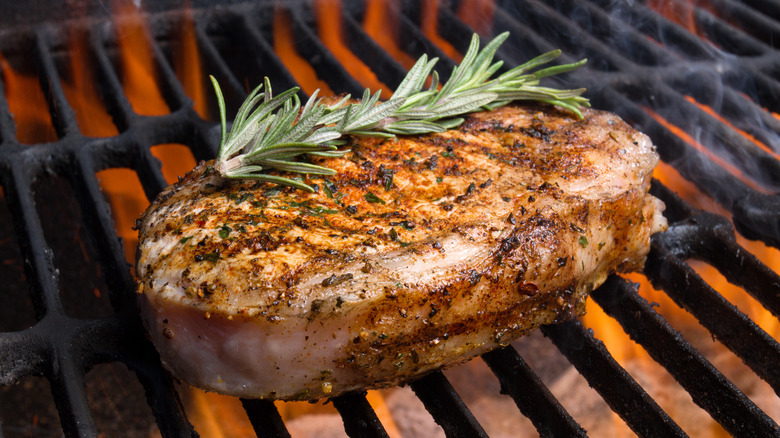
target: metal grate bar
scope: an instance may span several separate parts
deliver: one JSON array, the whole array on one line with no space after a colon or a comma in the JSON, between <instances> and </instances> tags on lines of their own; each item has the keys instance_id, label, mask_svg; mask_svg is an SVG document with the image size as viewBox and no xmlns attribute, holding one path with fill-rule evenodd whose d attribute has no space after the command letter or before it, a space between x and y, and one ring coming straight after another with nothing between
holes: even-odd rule
<instances>
[{"instance_id":1,"label":"metal grate bar","mask_svg":"<svg viewBox=\"0 0 780 438\"><path fill-rule=\"evenodd\" d=\"M359 23L355 20L353 16L342 11L342 20L345 26L345 39L351 51L367 65L377 76L377 78L389 87L391 91L396 89L407 72L399 63L386 52L370 37L363 30Z\"/></svg>"},{"instance_id":2,"label":"metal grate bar","mask_svg":"<svg viewBox=\"0 0 780 438\"><path fill-rule=\"evenodd\" d=\"M42 72L41 79L46 79L40 81L43 94L49 97L50 114L58 137L62 138L69 134L78 133L78 128L75 113L68 102L62 89L57 71L46 41L46 37L43 31L39 29L35 34L35 52L37 56L37 60Z\"/></svg>"},{"instance_id":3,"label":"metal grate bar","mask_svg":"<svg viewBox=\"0 0 780 438\"><path fill-rule=\"evenodd\" d=\"M443 428L447 437L461 437L465 436L476 437L487 437L486 433L441 371L436 371L424 377L409 384L411 388L437 423Z\"/></svg>"},{"instance_id":4,"label":"metal grate bar","mask_svg":"<svg viewBox=\"0 0 780 438\"><path fill-rule=\"evenodd\" d=\"M650 304L636 293L636 286L632 286L618 277L613 276L601 287L592 293L592 297L604 310L607 314L617 319L631 338L643 346L653 359L665 367L690 394L695 402L704 409L729 432L738 436L775 436L778 432L778 426L705 359L672 328L668 324L661 316L657 314ZM650 436L662 436L659 434L650 434Z\"/></svg>"},{"instance_id":5,"label":"metal grate bar","mask_svg":"<svg viewBox=\"0 0 780 438\"><path fill-rule=\"evenodd\" d=\"M761 13L769 17L780 17L780 4L775 0L744 0L743 3L748 6Z\"/></svg>"},{"instance_id":6,"label":"metal grate bar","mask_svg":"<svg viewBox=\"0 0 780 438\"><path fill-rule=\"evenodd\" d=\"M285 426L279 413L273 402L268 400L246 399L240 399L257 436L264 438L289 438L290 434Z\"/></svg>"},{"instance_id":7,"label":"metal grate bar","mask_svg":"<svg viewBox=\"0 0 780 438\"><path fill-rule=\"evenodd\" d=\"M6 332L0 333L0 351L4 352L0 357L0 385L9 385L15 382L20 378L27 375L38 373L47 367L50 360L49 347L42 342L42 338L33 330L29 329L21 332Z\"/></svg>"},{"instance_id":8,"label":"metal grate bar","mask_svg":"<svg viewBox=\"0 0 780 438\"><path fill-rule=\"evenodd\" d=\"M296 37L296 48L301 55L305 57L317 72L318 76L324 79L331 87L335 93L348 93L356 97L361 96L364 88L361 84L348 74L342 65L322 42L317 35L317 25L306 18L303 13L308 11L308 16L314 15L310 9L306 10L295 8L288 8Z\"/></svg>"},{"instance_id":9,"label":"metal grate bar","mask_svg":"<svg viewBox=\"0 0 780 438\"><path fill-rule=\"evenodd\" d=\"M122 245L116 235L109 206L102 194L95 176L96 166L93 153L86 149L77 151L70 175L70 180L81 206L82 217L100 256L101 261L100 265L109 288L109 293L113 307L117 310L124 307L130 302L134 302L134 298L127 291L133 290L133 280L127 268Z\"/></svg>"},{"instance_id":10,"label":"metal grate bar","mask_svg":"<svg viewBox=\"0 0 780 438\"><path fill-rule=\"evenodd\" d=\"M745 98L739 87L722 87L717 96L713 95L711 84L711 76L694 71L689 74L684 74L669 78L670 86L685 95L693 97L696 101L719 109L719 115L737 128L749 134L766 145L771 145L777 141L773 136L780 131L780 121L764 110L754 102ZM735 142L745 146L751 155L756 157L758 161L764 161L768 159L765 152L756 151L757 145L740 135ZM736 133L732 130L728 130L729 138L733 139ZM746 119L745 114L752 115ZM765 166L777 166L771 164Z\"/></svg>"},{"instance_id":11,"label":"metal grate bar","mask_svg":"<svg viewBox=\"0 0 780 438\"><path fill-rule=\"evenodd\" d=\"M582 437L587 436L586 431L573 419L521 357L514 348L508 346L486 353L481 356L501 382L501 393L510 395L522 413L531 420L541 436L546 437L562 436L573 437Z\"/></svg>"},{"instance_id":12,"label":"metal grate bar","mask_svg":"<svg viewBox=\"0 0 780 438\"><path fill-rule=\"evenodd\" d=\"M56 33L37 28L32 34L34 56L43 72L42 87L49 100L52 120L61 139L54 144L23 148L14 139L14 125L0 86L0 178L21 239L37 315L41 320L36 326L18 333L0 333L0 348L14 353L0 357L0 383L9 384L28 374L44 374L51 382L66 434L86 436L97 434L84 389L84 373L97 362L121 360L137 373L163 436L196 436L171 380L160 365L154 349L144 337L133 302L133 285L107 204L96 181L95 172L110 167L129 167L136 171L150 200L166 185L149 146L169 142L187 143L198 158L214 156L212 124L196 116L156 38L150 41L163 92L173 112L163 117L143 117L134 113L106 49L110 26L97 26L89 30L90 49L95 59L99 86L121 134L113 139L83 139L60 83L52 51ZM707 87L691 88L685 82L703 77L679 74L675 55L648 39L645 35L684 35L676 50L694 53L699 63L720 62L710 47L642 6L631 9L634 27L644 20L643 31L610 21L609 0L586 3L559 0L552 4L529 0L518 7L507 1L496 10L496 29L512 28L511 48L499 54L508 60L530 50L521 45L555 48L561 44L592 57L596 69L583 70L590 78L577 82L591 85L594 101L649 129L667 161L675 160L691 148L648 116L642 106L659 111L662 105L681 105L692 124L683 127L689 131L702 126L716 135L719 147L730 149L736 158L766 159L760 170L771 184L780 184L777 162L683 99L686 93L706 103ZM44 238L31 186L44 169L64 174L74 187L90 236L96 243L116 314L101 320L78 321L64 316L60 305L57 273L52 251ZM704 361L695 366L727 389L687 389L709 407L720 422L749 422L732 427L735 433L776 434L778 427L718 373L626 285L612 290L601 289L594 293L606 309L617 299L620 323L646 338L647 350L664 357L667 346L698 357L665 358L672 370L682 367L676 360ZM543 329L612 406L637 433L651 436L683 433L608 354L601 344L577 322ZM694 304L700 292L680 291L679 275L686 274L683 257L706 257L717 250L735 251L711 260L731 281L741 284L777 316L777 276L734 244L732 234L717 221L705 226L691 222L705 219L692 210L670 203L670 211L687 219L667 234L680 236L697 227L711 239L701 244L688 240L684 248L668 243L654 254L661 267L675 272L670 288ZM720 19L698 9L697 16L716 40L755 55L738 68L723 72L724 100L735 113L758 111L764 126L736 125L769 143L780 124L761 109L780 106L780 87L771 76L778 70L776 54L746 32L734 36ZM507 392L543 435L585 435L583 430L558 403L513 349L502 349L483 356ZM737 192L719 199L735 212L735 221L768 241L780 241L772 232L780 207L776 197L757 193L721 169L711 173L683 165L684 174L712 192L735 181ZM258 70L292 82L292 77L275 55L265 26L273 8L267 4L210 10L203 14L212 25L248 41ZM448 436L483 436L487 435L444 376L439 371L410 385ZM353 93L363 90L318 39L308 2L305 8L289 7L301 54L309 58L322 78ZM748 327L750 340L740 355L777 389L778 373L771 366L780 358L777 343L722 302L715 310ZM387 436L364 396L346 395L333 400L351 436ZM396 62L374 44L358 24L358 13L344 17L348 32L358 43L353 49L390 85L403 74ZM289 436L276 408L270 401L241 400L257 433L263 436ZM247 92L199 22L195 29L200 49L236 95ZM440 52L414 23L420 11L409 5L400 16L405 48L415 54ZM439 33L461 50L466 47L471 31L447 8L439 9ZM756 104L743 99L739 93L748 92L738 80L743 73L761 87ZM597 27L589 30L575 17L567 17L574 7L584 7ZM747 25L754 13L735 5ZM549 29L562 26L572 30L566 38ZM645 79L662 76L664 84L649 86ZM766 359L761 356L748 350L769 346ZM771 20L761 24L758 33L777 27ZM639 98L652 92L655 102ZM583 344L562 346L574 339ZM728 318L722 331L734 325ZM371 51L381 52L376 57L364 55Z\"/></svg>"},{"instance_id":13,"label":"metal grate bar","mask_svg":"<svg viewBox=\"0 0 780 438\"><path fill-rule=\"evenodd\" d=\"M387 433L377 416L365 397L365 393L349 393L331 399L334 405L341 415L344 423L345 430L350 437L371 437L384 438L388 437Z\"/></svg>"},{"instance_id":14,"label":"metal grate bar","mask_svg":"<svg viewBox=\"0 0 780 438\"><path fill-rule=\"evenodd\" d=\"M90 411L85 389L84 372L75 364L70 352L59 350L53 359L58 369L48 376L50 381L52 394L59 413L63 429L68 431L72 436L89 437L97 436L97 429ZM67 344L60 348L69 348Z\"/></svg>"},{"instance_id":15,"label":"metal grate bar","mask_svg":"<svg viewBox=\"0 0 780 438\"><path fill-rule=\"evenodd\" d=\"M3 185L9 209L11 210L17 235L22 236L20 240L20 248L25 258L25 270L31 289L31 296L37 318L40 319L50 312L59 312L62 308L58 287L59 274L54 266L52 249L45 244L43 229L35 207L34 197L31 188L34 171L31 166L25 164L22 158L17 155L9 159L10 171L3 175Z\"/></svg>"},{"instance_id":16,"label":"metal grate bar","mask_svg":"<svg viewBox=\"0 0 780 438\"><path fill-rule=\"evenodd\" d=\"M664 161L674 163L681 174L696 184L699 189L720 202L734 213L734 220L741 232L751 238L760 239L771 245L780 247L777 218L780 214L780 203L777 198L755 191L702 153L689 145L650 116L637 102L665 117L672 117L675 123L695 134L704 124L716 147L739 164L744 174L762 178L770 184L777 184L780 165L776 160L685 99L683 95L689 91L681 86L692 80L679 59L666 52L657 61L622 57L627 48L618 40L637 31L626 25L605 21L610 14L586 3L558 0L553 4L567 14L583 17L582 22L572 21L539 2L502 3L497 18L505 19L503 12L518 23L514 27L529 26L543 37L549 37L552 45L564 46L577 56L587 56L599 71L590 68L572 73L578 84L587 86L594 105L614 111L653 138ZM746 101L738 93L757 94L745 86L751 79L760 85L758 105L743 103L742 108L749 107L756 114L764 113L763 107L774 109L780 104L780 85L764 77L762 59L742 58L746 61L724 69L719 59L693 35L682 33L685 49L691 48L704 61L718 65L708 70L719 72L723 84L733 84L734 89L726 92L731 102ZM639 29L659 41L666 41L665 34L679 32L679 27L640 6L626 11L627 23L645 26ZM613 39L604 42L591 36L592 20L600 20L619 30L604 37ZM648 39L643 43L648 54L662 49ZM573 29L564 36L551 30L562 26ZM779 122L770 121L766 126L780 128ZM573 13L587 7L588 14ZM713 83L712 77L708 79L700 82ZM725 184L730 190L720 190ZM771 117L765 113L762 120Z\"/></svg>"},{"instance_id":17,"label":"metal grate bar","mask_svg":"<svg viewBox=\"0 0 780 438\"><path fill-rule=\"evenodd\" d=\"M410 15L410 11L406 10L402 10L399 16L400 20L400 25L401 45L416 59L422 55L427 54L429 58L435 57L439 58L436 68L440 76L440 80L443 84L449 77L452 69L456 64L441 49L426 38L420 28L415 24Z\"/></svg>"},{"instance_id":18,"label":"metal grate bar","mask_svg":"<svg viewBox=\"0 0 780 438\"><path fill-rule=\"evenodd\" d=\"M680 222L696 215L706 216L709 223L715 224L710 228L677 228L682 237L691 239L686 246L681 243L675 247L675 251L682 260L693 257L703 260L708 260L714 266L732 283L741 287L778 318L780 318L780 303L777 299L780 295L780 275L762 263L753 255L736 243L731 225L723 222L722 218L694 209L666 187L654 180L651 187L651 194L664 201L666 208L664 214L670 223ZM694 230L706 235L706 239L700 239L694 234Z\"/></svg>"},{"instance_id":19,"label":"metal grate bar","mask_svg":"<svg viewBox=\"0 0 780 438\"><path fill-rule=\"evenodd\" d=\"M151 37L148 42L152 57L157 73L157 85L167 104L171 113L175 112L183 107L192 107L192 102L185 92L182 83L176 75L174 69L166 59L160 46L155 38ZM182 27L182 18L174 22L174 28L178 29Z\"/></svg>"},{"instance_id":20,"label":"metal grate bar","mask_svg":"<svg viewBox=\"0 0 780 438\"><path fill-rule=\"evenodd\" d=\"M689 147L682 139L658 123L632 100L632 96L636 99L643 99L641 95L637 96L638 90L627 97L613 90L604 89L601 95L594 98L595 104L607 109L620 111L622 117L652 138L663 161L675 163L676 170L687 179L695 183L702 192L711 197L734 213L733 220L739 231L747 237L763 241L773 246L780 247L780 237L776 223L780 211L776 197L753 191L751 188L702 153ZM752 207L744 206L747 202L756 202ZM722 190L723 187L729 187L729 190Z\"/></svg>"},{"instance_id":21,"label":"metal grate bar","mask_svg":"<svg viewBox=\"0 0 780 438\"><path fill-rule=\"evenodd\" d=\"M97 83L101 89L105 104L116 126L120 133L126 130L131 123L139 117L134 112L130 103L125 94L121 83L112 66L104 45L105 35L109 30L104 27L96 27L89 30L89 35L88 39L90 52L96 65Z\"/></svg>"},{"instance_id":22,"label":"metal grate bar","mask_svg":"<svg viewBox=\"0 0 780 438\"><path fill-rule=\"evenodd\" d=\"M296 82L293 76L275 53L272 44L259 30L255 21L246 16L242 16L238 21L242 34L247 36L246 41L251 43L249 47L256 59L256 69L274 78L273 86L278 90L284 90L295 86ZM263 13L268 14L272 13L272 8L263 8ZM263 83L259 80L254 82L257 84ZM248 86L249 90L255 86Z\"/></svg>"},{"instance_id":23,"label":"metal grate bar","mask_svg":"<svg viewBox=\"0 0 780 438\"><path fill-rule=\"evenodd\" d=\"M718 0L709 0L709 7L716 11L719 17L715 17L712 13L699 8L695 8L696 20L698 25L706 28L708 37L712 38L715 42L731 51L740 52L749 47L755 47L755 38L768 46L764 48L764 52L780 45L779 33L780 35L780 26L777 21L773 21L770 17L777 19L777 15L762 15L739 2ZM739 41L748 38L743 34L734 33L734 27L740 28L745 34L750 35L749 41L743 44ZM727 19L729 23L725 23L720 17Z\"/></svg>"},{"instance_id":24,"label":"metal grate bar","mask_svg":"<svg viewBox=\"0 0 780 438\"><path fill-rule=\"evenodd\" d=\"M122 333L130 335L128 340L121 342L123 346L132 346L132 351L124 360L128 367L134 371L143 387L157 425L163 437L178 437L182 438L198 436L193 427L188 420L183 406L170 375L163 369L156 351L150 343L146 342L141 328L137 326L137 331L132 331L128 334L124 329ZM134 320L127 325L136 326L138 320Z\"/></svg>"},{"instance_id":25,"label":"metal grate bar","mask_svg":"<svg viewBox=\"0 0 780 438\"><path fill-rule=\"evenodd\" d=\"M206 28L208 24L211 20L204 16L201 20L196 21L194 28L198 51L201 55L205 65L209 65L212 70L210 74L218 80L223 93L226 99L227 106L232 107L239 107L238 102L234 105L230 105L231 99L240 100L239 96L244 96L246 92L237 78L230 69L228 65L220 54L219 50L214 42L208 36Z\"/></svg>"},{"instance_id":26,"label":"metal grate bar","mask_svg":"<svg viewBox=\"0 0 780 438\"><path fill-rule=\"evenodd\" d=\"M706 229L711 226L706 222L706 216L694 216L683 223L671 225L667 232L655 237L652 242L645 269L648 277L656 287L662 287L675 302L696 317L703 326L740 358L763 379L772 386L776 393L780 393L780 370L777 366L780 361L780 345L769 335L710 286L682 259L677 256L674 249L677 243L672 240L680 238L679 229L685 230L690 227Z\"/></svg>"},{"instance_id":27,"label":"metal grate bar","mask_svg":"<svg viewBox=\"0 0 780 438\"><path fill-rule=\"evenodd\" d=\"M8 151L9 155L11 153L10 149L19 147L16 143L16 130L14 122L5 93L5 89L6 85L3 82L3 69L0 67L0 143L4 151ZM0 162L0 165L5 163Z\"/></svg>"},{"instance_id":28,"label":"metal grate bar","mask_svg":"<svg viewBox=\"0 0 780 438\"><path fill-rule=\"evenodd\" d=\"M541 328L542 332L554 342L557 347L588 382L602 397L612 410L619 415L634 432L641 436L686 436L683 432L642 388L612 357L602 342L594 337L592 331L587 329L577 320L553 325L546 325Z\"/></svg>"}]
</instances>

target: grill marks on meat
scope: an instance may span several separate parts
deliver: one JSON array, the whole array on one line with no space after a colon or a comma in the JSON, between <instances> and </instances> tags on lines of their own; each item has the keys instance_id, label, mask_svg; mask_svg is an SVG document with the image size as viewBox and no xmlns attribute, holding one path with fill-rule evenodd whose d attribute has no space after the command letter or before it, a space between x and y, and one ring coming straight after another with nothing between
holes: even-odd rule
<instances>
[{"instance_id":1,"label":"grill marks on meat","mask_svg":"<svg viewBox=\"0 0 780 438\"><path fill-rule=\"evenodd\" d=\"M661 202L646 193L657 156L648 138L609 113L587 110L583 121L547 105L525 105L472 114L459 129L439 134L382 140L354 138L347 157L314 160L339 172L333 177L307 180L318 188L314 194L252 181L225 181L205 162L159 196L141 218L138 268L141 313L166 366L179 378L206 389L239 396L278 399L314 399L356 389L392 385L440 367L458 363L510 341L540 325L569 319L583 312L585 297L612 272L642 268L651 233L665 228Z\"/></svg>"}]
</instances>

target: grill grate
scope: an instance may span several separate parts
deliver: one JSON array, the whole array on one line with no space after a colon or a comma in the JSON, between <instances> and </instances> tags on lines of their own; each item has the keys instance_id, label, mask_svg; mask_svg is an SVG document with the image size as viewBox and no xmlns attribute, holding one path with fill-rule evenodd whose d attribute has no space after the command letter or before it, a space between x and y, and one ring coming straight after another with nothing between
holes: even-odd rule
<instances>
[{"instance_id":1,"label":"grill grate","mask_svg":"<svg viewBox=\"0 0 780 438\"><path fill-rule=\"evenodd\" d=\"M139 116L125 95L117 68L116 42L108 24L96 19L69 24L85 33L103 100L120 134L99 139L83 135L62 85L61 62L68 57L66 28L43 24L0 36L0 53L36 67L58 140L29 146L19 143L3 85L0 89L0 184L14 229L0 232L18 235L19 253L0 239L0 255L23 263L28 294L19 286L0 286L2 300L31 298L35 322L0 331L0 385L10 385L29 375L44 376L49 383L64 433L75 436L95 436L100 432L86 392L85 374L97 364L120 362L136 374L162 436L194 436L173 380L165 373L136 316L132 281L110 210L95 174L109 168L132 168L150 200L167 185L150 147L171 142L188 145L197 161L216 155L215 125L197 115L169 61L173 31L188 15L175 11L150 15L152 56L170 113L163 116ZM511 65L553 48L563 48L570 60L589 57L588 67L569 75L569 83L588 87L593 106L614 111L652 137L663 160L729 211L740 234L780 248L780 160L780 120L770 113L780 113L780 54L778 48L780 4L769 0L707 2L721 15L696 7L690 9L698 37L640 4L618 6L611 0L518 1L499 1L494 12L493 34L508 30L513 34L498 54ZM692 258L706 261L743 288L776 317L780 317L780 277L734 241L734 229L726 218L694 209L657 181L651 191L666 202L670 230L654 237L645 273L650 280L690 313L780 395L780 346L770 335L700 278L685 261ZM593 300L684 387L697 403L731 434L739 436L777 436L779 427L660 316L633 286L615 276L592 294ZM195 38L205 66L221 82L229 107L235 109L245 94L245 83L257 83L267 74L280 90L296 83L274 52L270 36L273 7L240 3L195 11ZM686 435L581 322L570 322L541 329L631 429L641 436L682 436ZM585 432L511 346L482 356L501 383L501 392L509 395L542 436L585 436ZM63 289L91 295L78 276L63 275L62 247L48 230L59 213L39 190L62 184L65 201L79 206L70 218L84 236L87 252L111 306L108 312L75 317L63 299ZM441 372L436 372L409 385L448 436L486 436L486 432ZM286 8L296 35L296 48L336 92L360 93L362 87L318 39L311 4L302 1ZM371 40L359 25L363 4L346 1L349 11L342 16L350 49L376 72L380 81L395 87L405 70ZM350 436L388 436L363 394L349 394L332 400ZM420 3L406 2L400 20L402 48L415 58L425 52L442 58L438 71L446 72L454 64L422 31ZM257 436L290 436L273 402L241 400ZM456 3L438 12L438 33L459 50L465 49L472 30L455 15ZM731 125L769 146L764 150L694 102L719 108ZM674 133L660 116L711 148L705 152ZM723 157L748 178L740 179L719 164L711 152Z\"/></svg>"}]
</instances>

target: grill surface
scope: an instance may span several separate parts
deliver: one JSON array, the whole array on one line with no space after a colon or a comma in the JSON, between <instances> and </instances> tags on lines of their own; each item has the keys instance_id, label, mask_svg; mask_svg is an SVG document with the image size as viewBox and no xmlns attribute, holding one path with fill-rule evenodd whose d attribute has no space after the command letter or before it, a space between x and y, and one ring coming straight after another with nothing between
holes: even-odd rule
<instances>
[{"instance_id":1,"label":"grill surface","mask_svg":"<svg viewBox=\"0 0 780 438\"><path fill-rule=\"evenodd\" d=\"M216 155L215 124L198 116L171 66L171 53L176 50L173 34L187 15L175 11L149 15L155 66L170 115L138 116L125 96L118 71L116 42L108 22L87 20L68 24L85 32L99 87L120 134L102 139L84 136L62 86L63 66L68 58L66 29L45 24L0 35L0 52L11 61L38 72L58 140L34 145L20 144L4 91L0 86L0 179L6 206L0 205L0 273L11 279L0 287L6 314L0 334L0 384L9 386L33 375L46 377L65 434L94 437L99 432L85 374L92 369L119 362L133 372L163 436L194 436L173 381L163 370L136 317L133 282L108 204L102 193L95 173L107 168L132 168L150 200L167 185L150 147L170 143L187 145L197 161ZM511 66L545 51L560 47L571 61L587 56L588 66L568 76L566 85L586 86L595 107L614 111L653 139L663 160L730 212L739 233L780 248L780 161L780 120L770 113L780 113L780 56L778 45L780 4L766 0L737 2L710 0L711 8L689 9L700 35L696 36L640 4L627 5L609 0L528 2L498 1L491 35L507 30L513 33L498 55ZM777 318L780 314L780 277L736 243L729 219L693 208L656 181L651 191L666 203L670 229L654 237L645 273L652 283L693 316L780 395L780 344L699 277L686 261L696 258L714 266L731 282L742 287ZM734 436L778 436L779 426L685 340L630 283L613 275L591 298L686 389L694 401ZM272 6L238 4L194 11L196 39L205 69L222 83L229 106L235 110L245 94L244 83L255 84L266 74L279 90L296 82L273 52L271 37ZM541 330L633 431L642 436L684 436L683 432L586 327L577 321L545 327ZM543 436L582 436L586 434L511 345L482 357L519 409ZM412 391L449 436L486 436L485 431L443 374L437 372L411 384ZM303 2L287 8L297 37L297 49L336 92L358 93L363 90L319 40L310 4ZM342 18L349 47L390 87L399 84L405 70L361 30L362 5L354 1ZM362 393L333 399L349 436L387 436L383 426ZM447 72L454 63L422 33L418 2L407 2L400 20L401 47L414 57L427 52L444 59L436 70ZM290 436L273 402L241 400L257 436ZM457 3L438 11L439 35L463 52L473 31L455 15ZM754 181L737 178L712 157L675 134L656 115L670 121ZM732 125L771 147L768 153L685 97L718 109Z\"/></svg>"}]
</instances>

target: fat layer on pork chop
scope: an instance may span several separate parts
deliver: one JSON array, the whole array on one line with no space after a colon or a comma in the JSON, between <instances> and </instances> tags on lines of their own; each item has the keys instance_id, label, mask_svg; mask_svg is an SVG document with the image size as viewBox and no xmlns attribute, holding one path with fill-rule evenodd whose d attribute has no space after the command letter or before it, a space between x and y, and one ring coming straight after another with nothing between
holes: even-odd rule
<instances>
[{"instance_id":1,"label":"fat layer on pork chop","mask_svg":"<svg viewBox=\"0 0 780 438\"><path fill-rule=\"evenodd\" d=\"M582 120L563 110L541 104L524 104L471 114L460 128L442 133L386 139L350 138L350 153L341 158L312 158L313 162L337 170L336 176L307 178L315 193L255 181L225 179L213 170L212 163L202 163L157 198L139 220L140 244L137 265L141 314L164 363L179 378L200 388L243 397L274 399L315 399L352 390L389 386L465 360L507 343L541 325L570 319L583 312L586 295L612 272L641 269L648 250L650 234L666 228L662 203L647 193L653 168L659 160L649 139L611 113L586 109Z\"/></svg>"}]
</instances>

